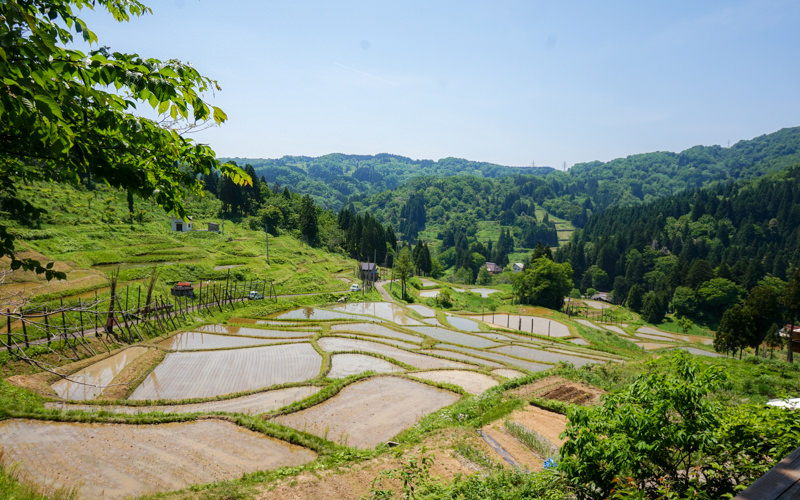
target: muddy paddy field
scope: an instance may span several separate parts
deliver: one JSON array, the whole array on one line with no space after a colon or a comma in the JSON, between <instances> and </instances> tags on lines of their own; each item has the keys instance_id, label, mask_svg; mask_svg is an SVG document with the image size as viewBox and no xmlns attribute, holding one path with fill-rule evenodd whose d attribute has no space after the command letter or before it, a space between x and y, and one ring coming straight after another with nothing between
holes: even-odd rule
<instances>
[{"instance_id":1,"label":"muddy paddy field","mask_svg":"<svg viewBox=\"0 0 800 500\"><path fill-rule=\"evenodd\" d=\"M402 447L405 437L423 422L462 418L453 408L493 391L520 400L541 397L582 404L593 401L598 391L544 373L564 362L577 366L625 360L622 356L596 350L582 332L590 326L529 315L464 316L439 313L436 327L422 321L438 316L433 309L380 302L347 304L289 310L262 317L233 317L222 323L208 324L61 368L64 378L45 373L13 377L10 382L36 389L47 399L47 412L35 418L15 418L0 422L0 447L4 464L17 463L24 475L43 485L77 487L81 498L121 498L184 488L194 484L237 479L245 473L306 465L345 447L373 454L363 467L353 467L350 489L356 499L369 487L358 475L381 462L381 450L396 440ZM514 467L539 468L545 458L520 444L508 430L509 423L541 435L557 450L565 417L526 404L520 409L468 438L497 461ZM666 345L686 340L660 332L633 331L628 334L632 343L655 336ZM452 460L452 451L439 457L446 463ZM298 479L302 490L317 491ZM530 383L515 383L524 376Z\"/></svg>"}]
</instances>

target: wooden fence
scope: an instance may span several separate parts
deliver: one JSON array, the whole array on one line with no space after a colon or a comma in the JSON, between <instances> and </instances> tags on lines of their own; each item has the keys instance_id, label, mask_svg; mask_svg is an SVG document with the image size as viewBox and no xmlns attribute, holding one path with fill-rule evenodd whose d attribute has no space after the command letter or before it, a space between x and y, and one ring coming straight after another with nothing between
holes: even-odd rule
<instances>
[{"instance_id":1,"label":"wooden fence","mask_svg":"<svg viewBox=\"0 0 800 500\"><path fill-rule=\"evenodd\" d=\"M128 286L106 298L80 299L71 301L60 299L57 306L9 308L0 308L0 347L4 347L9 353L24 357L24 349L34 345L49 345L55 341L63 341L74 350L79 346L87 347L86 336L112 338L118 342L132 343L177 329L187 319L187 315L194 311L218 309L221 313L227 307L234 308L234 304L249 299L251 290L257 292L260 298L277 299L272 281L260 280L238 282L227 280L223 282L205 281L193 289L195 297L173 296L166 292L143 300L141 286Z\"/></svg>"}]
</instances>

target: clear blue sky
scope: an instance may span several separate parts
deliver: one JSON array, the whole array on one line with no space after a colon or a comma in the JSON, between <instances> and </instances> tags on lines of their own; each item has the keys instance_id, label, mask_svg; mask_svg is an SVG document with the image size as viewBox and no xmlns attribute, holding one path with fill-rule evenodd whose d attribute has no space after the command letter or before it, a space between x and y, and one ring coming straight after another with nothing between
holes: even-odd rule
<instances>
[{"instance_id":1,"label":"clear blue sky","mask_svg":"<svg viewBox=\"0 0 800 500\"><path fill-rule=\"evenodd\" d=\"M461 1L145 0L154 13L119 25L109 16L90 12L82 15L104 46L149 57L182 59L218 81L223 89L209 100L226 111L230 120L220 128L196 134L196 138L211 145L220 156L276 158L285 155L317 156L334 152L357 154L393 153L415 158L436 159L451 156L510 165L565 165L660 150L679 151L695 145L723 145L800 124L800 4L797 0L607 1Z\"/></svg>"}]
</instances>

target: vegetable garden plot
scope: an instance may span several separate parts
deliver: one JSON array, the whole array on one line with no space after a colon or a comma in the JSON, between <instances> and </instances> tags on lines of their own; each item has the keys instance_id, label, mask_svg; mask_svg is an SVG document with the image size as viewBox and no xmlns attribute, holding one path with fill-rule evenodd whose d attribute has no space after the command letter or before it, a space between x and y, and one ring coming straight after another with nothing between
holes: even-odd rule
<instances>
[{"instance_id":1,"label":"vegetable garden plot","mask_svg":"<svg viewBox=\"0 0 800 500\"><path fill-rule=\"evenodd\" d=\"M248 472L305 464L317 456L310 450L259 434L227 422L213 419L190 422L152 425L100 424L81 424L12 419L0 423L0 443L3 447L5 464L19 463L27 476L39 484L52 484L56 486L80 486L80 497L116 499L185 487L192 484L235 479Z\"/></svg>"},{"instance_id":2,"label":"vegetable garden plot","mask_svg":"<svg viewBox=\"0 0 800 500\"><path fill-rule=\"evenodd\" d=\"M373 371L379 373L391 373L405 371L400 367L383 359L361 354L337 354L332 356L331 361L331 369L327 376L329 378L343 378L350 375L359 374L368 371Z\"/></svg>"},{"instance_id":3,"label":"vegetable garden plot","mask_svg":"<svg viewBox=\"0 0 800 500\"><path fill-rule=\"evenodd\" d=\"M442 349L429 349L422 352L434 354L471 363L489 367L504 367L501 364L462 353L458 352L454 352Z\"/></svg>"},{"instance_id":4,"label":"vegetable garden plot","mask_svg":"<svg viewBox=\"0 0 800 500\"><path fill-rule=\"evenodd\" d=\"M173 351L205 350L214 349L253 346L286 341L282 339L260 339L249 337L240 337L229 335L221 335L198 332L181 332L158 344L165 349Z\"/></svg>"},{"instance_id":5,"label":"vegetable garden plot","mask_svg":"<svg viewBox=\"0 0 800 500\"><path fill-rule=\"evenodd\" d=\"M416 327L410 326L409 329L441 341L470 347L481 348L487 348L499 345L490 340L474 335L453 331L438 327L428 326L422 326Z\"/></svg>"},{"instance_id":6,"label":"vegetable garden plot","mask_svg":"<svg viewBox=\"0 0 800 500\"><path fill-rule=\"evenodd\" d=\"M415 372L411 376L433 381L452 384L460 387L470 394L480 394L492 387L498 385L498 381L488 375L472 371L464 370L439 370L435 371Z\"/></svg>"},{"instance_id":7,"label":"vegetable garden plot","mask_svg":"<svg viewBox=\"0 0 800 500\"><path fill-rule=\"evenodd\" d=\"M169 405L127 406L121 405L84 405L60 403L46 403L45 406L52 409L94 411L106 411L115 413L136 414L155 412L172 413L219 412L241 413L251 415L268 412L306 398L318 392L322 387L310 386L299 386L262 392L225 400L211 401L200 403Z\"/></svg>"},{"instance_id":8,"label":"vegetable garden plot","mask_svg":"<svg viewBox=\"0 0 800 500\"><path fill-rule=\"evenodd\" d=\"M98 397L106 387L112 383L114 378L131 362L147 351L147 347L131 347L108 358L99 361L59 381L52 385L59 397L70 400L92 400Z\"/></svg>"},{"instance_id":9,"label":"vegetable garden plot","mask_svg":"<svg viewBox=\"0 0 800 500\"><path fill-rule=\"evenodd\" d=\"M590 359L578 356L568 355L544 350L534 349L522 346L501 346L493 350L524 359L553 363L557 363L562 361L570 363L578 367L595 362L600 362L596 359Z\"/></svg>"},{"instance_id":10,"label":"vegetable garden plot","mask_svg":"<svg viewBox=\"0 0 800 500\"><path fill-rule=\"evenodd\" d=\"M166 357L135 391L130 398L135 400L154 399L181 399L210 397L261 388L284 383L304 381L315 377L319 374L322 358L309 343L292 344L217 351L169 353Z\"/></svg>"},{"instance_id":11,"label":"vegetable garden plot","mask_svg":"<svg viewBox=\"0 0 800 500\"><path fill-rule=\"evenodd\" d=\"M291 338L311 337L317 332L306 330L284 330L266 329L212 324L210 325L204 325L198 328L201 332L220 333L234 335L256 337Z\"/></svg>"},{"instance_id":12,"label":"vegetable garden plot","mask_svg":"<svg viewBox=\"0 0 800 500\"><path fill-rule=\"evenodd\" d=\"M318 344L323 350L331 352L338 351L360 351L380 354L421 369L452 368L472 368L472 366L457 362L420 354L410 352L391 346L370 341L335 337L323 337L318 340Z\"/></svg>"},{"instance_id":13,"label":"vegetable garden plot","mask_svg":"<svg viewBox=\"0 0 800 500\"><path fill-rule=\"evenodd\" d=\"M526 369L533 372L546 370L552 368L552 365L538 363L514 358L492 351L485 351L459 346L453 346L450 348L457 350L477 355L505 363L518 368Z\"/></svg>"},{"instance_id":14,"label":"vegetable garden plot","mask_svg":"<svg viewBox=\"0 0 800 500\"><path fill-rule=\"evenodd\" d=\"M394 338L419 344L423 341L422 337L399 332L388 327L372 323L353 323L351 324L339 324L331 326L331 332L354 332L370 334Z\"/></svg>"},{"instance_id":15,"label":"vegetable garden plot","mask_svg":"<svg viewBox=\"0 0 800 500\"><path fill-rule=\"evenodd\" d=\"M329 440L363 449L370 448L386 441L415 423L425 415L455 402L461 397L457 394L399 377L374 377L344 387L337 395L311 408L287 415L276 417L275 422L324 437Z\"/></svg>"},{"instance_id":16,"label":"vegetable garden plot","mask_svg":"<svg viewBox=\"0 0 800 500\"><path fill-rule=\"evenodd\" d=\"M419 321L408 317L407 312L403 307L396 304L385 302L361 302L359 303L351 303L333 306L333 310L342 311L348 313L362 315L368 315L394 322L399 325L421 325Z\"/></svg>"}]
</instances>

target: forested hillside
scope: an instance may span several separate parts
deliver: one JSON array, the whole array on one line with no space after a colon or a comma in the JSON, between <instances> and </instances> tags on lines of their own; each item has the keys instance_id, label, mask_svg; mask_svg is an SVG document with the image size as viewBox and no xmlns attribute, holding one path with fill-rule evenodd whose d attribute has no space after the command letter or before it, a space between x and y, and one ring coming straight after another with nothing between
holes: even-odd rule
<instances>
[{"instance_id":1,"label":"forested hillside","mask_svg":"<svg viewBox=\"0 0 800 500\"><path fill-rule=\"evenodd\" d=\"M636 310L652 309L654 321L662 317L669 304L681 315L716 324L728 309L752 294L760 285L779 290L800 264L800 165L754 181L729 182L710 188L699 189L668 197L646 204L604 211L591 217L586 225L556 256L558 260L571 262L581 289L613 290L614 299ZM774 312L774 322L780 323L779 311Z\"/></svg>"},{"instance_id":2,"label":"forested hillside","mask_svg":"<svg viewBox=\"0 0 800 500\"><path fill-rule=\"evenodd\" d=\"M553 170L547 167L511 167L456 158L446 158L438 160L415 160L401 156L388 154L368 155L349 155L336 153L320 157L286 156L279 159L224 158L225 161L232 160L241 165L248 164L252 165L257 175L271 184L288 185L299 193L312 195L322 207L338 210L343 207L352 196L363 196L397 188L417 176L447 177L461 175L471 175L479 177L493 178L522 173L534 175L545 175Z\"/></svg>"}]
</instances>

